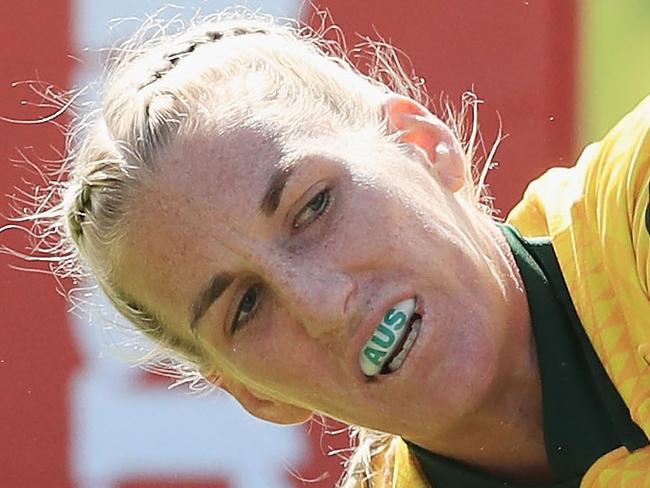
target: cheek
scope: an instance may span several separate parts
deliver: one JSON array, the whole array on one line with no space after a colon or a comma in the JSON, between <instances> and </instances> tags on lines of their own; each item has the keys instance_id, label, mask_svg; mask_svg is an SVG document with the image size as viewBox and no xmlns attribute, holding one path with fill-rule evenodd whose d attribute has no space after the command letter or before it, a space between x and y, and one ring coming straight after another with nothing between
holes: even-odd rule
<instances>
[{"instance_id":1,"label":"cheek","mask_svg":"<svg viewBox=\"0 0 650 488\"><path fill-rule=\"evenodd\" d=\"M287 311L283 309L274 300L265 306L258 317L241 329L234 339L229 351L225 351L226 360L230 362L238 372L256 382L262 380L270 382L290 376L309 367L309 339L300 325Z\"/></svg>"},{"instance_id":2,"label":"cheek","mask_svg":"<svg viewBox=\"0 0 650 488\"><path fill-rule=\"evenodd\" d=\"M469 411L479 405L497 376L500 355L498 345L503 340L499 330L495 330L491 327L488 315L481 305L476 303L476 297L444 294L438 301L432 302L433 315L432 330L436 339L431 341L427 353L430 361L423 365L418 375L421 379L422 391L429 391L433 396L432 401L440 413ZM436 368L431 368L429 364L435 364Z\"/></svg>"},{"instance_id":3,"label":"cheek","mask_svg":"<svg viewBox=\"0 0 650 488\"><path fill-rule=\"evenodd\" d=\"M449 235L435 214L435 200L424 193L424 188L395 188L377 185L370 187L353 188L344 193L342 203L336 210L336 216L329 224L318 246L313 247L314 254L313 258L321 262L329 260L354 270L380 270L389 265L406 268L416 265L429 265L432 258L449 261L450 256L444 255L450 250L448 245Z\"/></svg>"},{"instance_id":4,"label":"cheek","mask_svg":"<svg viewBox=\"0 0 650 488\"><path fill-rule=\"evenodd\" d=\"M346 268L348 272L357 271L364 269L381 269L383 263L390 261L389 257L400 250L408 238L409 223L407 218L388 208L385 200L366 198L356 204L352 203L351 208L332 228L330 234L319 250L318 259L322 261L326 259Z\"/></svg>"}]
</instances>

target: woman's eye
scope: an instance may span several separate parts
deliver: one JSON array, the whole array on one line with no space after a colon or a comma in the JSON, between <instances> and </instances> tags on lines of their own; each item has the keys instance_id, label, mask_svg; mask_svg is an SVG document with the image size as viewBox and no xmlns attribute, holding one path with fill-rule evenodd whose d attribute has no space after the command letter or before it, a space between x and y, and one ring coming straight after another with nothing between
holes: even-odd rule
<instances>
[{"instance_id":1,"label":"woman's eye","mask_svg":"<svg viewBox=\"0 0 650 488\"><path fill-rule=\"evenodd\" d=\"M231 325L231 331L234 333L246 323L254 314L258 306L260 293L261 289L260 285L256 284L248 288L242 297L239 303Z\"/></svg>"},{"instance_id":2,"label":"woman's eye","mask_svg":"<svg viewBox=\"0 0 650 488\"><path fill-rule=\"evenodd\" d=\"M322 215L327 209L330 202L330 189L325 189L312 198L301 210L294 220L293 225L294 228L298 229L310 224Z\"/></svg>"}]
</instances>

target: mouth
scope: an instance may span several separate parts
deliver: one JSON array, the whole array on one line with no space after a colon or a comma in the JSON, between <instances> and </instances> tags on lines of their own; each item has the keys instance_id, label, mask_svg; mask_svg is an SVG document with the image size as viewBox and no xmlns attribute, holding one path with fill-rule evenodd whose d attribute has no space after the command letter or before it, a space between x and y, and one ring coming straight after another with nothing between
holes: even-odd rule
<instances>
[{"instance_id":1,"label":"mouth","mask_svg":"<svg viewBox=\"0 0 650 488\"><path fill-rule=\"evenodd\" d=\"M417 338L421 325L421 316L415 312L416 302L413 297L398 303L388 310L368 341L364 345L359 356L359 366L365 376L372 377L382 374L389 374L395 372L401 367Z\"/></svg>"}]
</instances>

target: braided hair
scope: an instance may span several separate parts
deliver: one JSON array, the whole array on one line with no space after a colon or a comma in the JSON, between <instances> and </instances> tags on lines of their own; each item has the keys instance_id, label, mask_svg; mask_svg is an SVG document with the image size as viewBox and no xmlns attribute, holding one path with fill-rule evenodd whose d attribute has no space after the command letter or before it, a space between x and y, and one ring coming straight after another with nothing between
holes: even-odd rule
<instances>
[{"instance_id":1,"label":"braided hair","mask_svg":"<svg viewBox=\"0 0 650 488\"><path fill-rule=\"evenodd\" d=\"M154 71L151 76L140 88L144 88L162 78L172 69L176 66L183 57L193 52L202 45L213 42L218 41L227 36L239 36L249 34L270 34L269 29L261 27L243 26L236 26L229 29L217 30L209 29L203 34L190 40L183 42L177 47L164 55L164 59L167 63Z\"/></svg>"}]
</instances>

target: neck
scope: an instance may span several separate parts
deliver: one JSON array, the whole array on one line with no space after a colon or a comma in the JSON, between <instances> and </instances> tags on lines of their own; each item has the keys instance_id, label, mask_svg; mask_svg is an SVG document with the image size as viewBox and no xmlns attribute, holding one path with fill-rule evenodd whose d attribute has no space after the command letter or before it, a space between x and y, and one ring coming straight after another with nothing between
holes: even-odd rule
<instances>
[{"instance_id":1,"label":"neck","mask_svg":"<svg viewBox=\"0 0 650 488\"><path fill-rule=\"evenodd\" d=\"M504 286L501 291L504 301L502 320L508 330L507 339L500 349L499 362L489 391L482 399L479 406L455 423L457 427L414 442L428 450L473 466L513 482L544 482L550 479L550 469L545 450L543 424L541 383L537 357L528 304L523 281L509 246L500 229L490 222L481 241L491 242L492 254L487 256Z\"/></svg>"}]
</instances>

